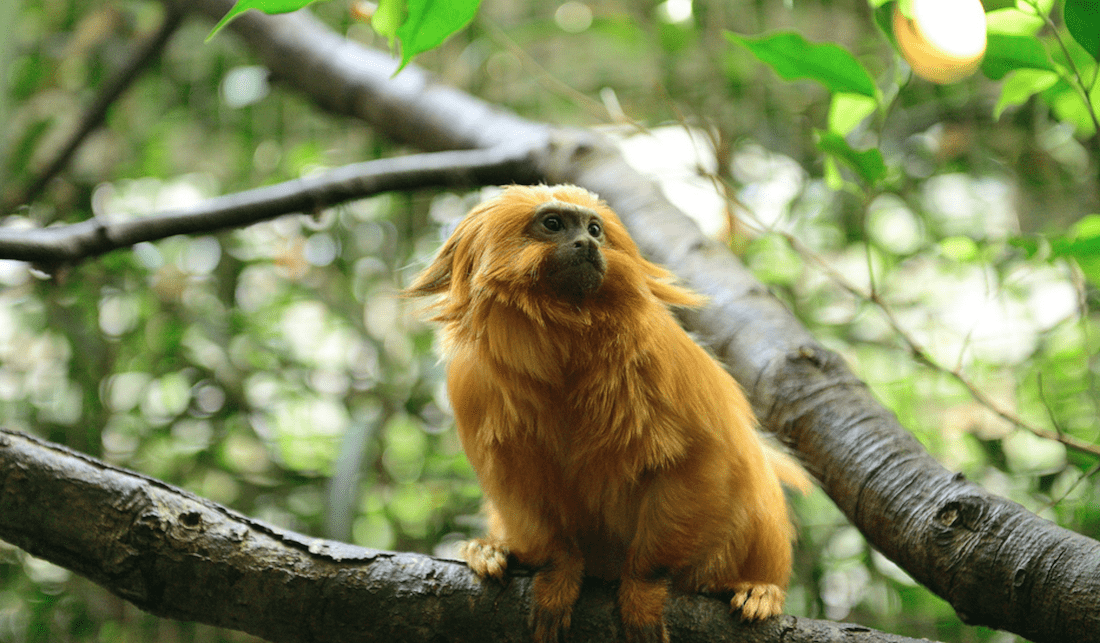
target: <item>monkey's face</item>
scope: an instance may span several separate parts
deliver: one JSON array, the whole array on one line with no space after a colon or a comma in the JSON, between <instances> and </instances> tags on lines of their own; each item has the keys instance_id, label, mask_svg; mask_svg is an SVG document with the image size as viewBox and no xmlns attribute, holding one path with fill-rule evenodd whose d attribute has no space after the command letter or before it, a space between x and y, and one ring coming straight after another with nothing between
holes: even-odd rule
<instances>
[{"instance_id":1,"label":"monkey's face","mask_svg":"<svg viewBox=\"0 0 1100 643\"><path fill-rule=\"evenodd\" d=\"M551 186L512 186L478 206L461 222L430 265L405 292L411 296L442 295L433 306L436 321L453 322L474 331L485 326L479 316L487 313L501 303L533 319L589 326L601 315L621 320L626 311L640 310L645 300L682 305L697 305L699 297L668 284L668 272L644 260L617 215L594 195L574 185Z\"/></svg>"},{"instance_id":2,"label":"monkey's face","mask_svg":"<svg viewBox=\"0 0 1100 643\"><path fill-rule=\"evenodd\" d=\"M540 271L543 284L560 297L578 300L599 289L607 272L607 263L602 249L606 240L604 219L596 212L585 206L553 200L539 204L535 209L526 233L529 238L546 246Z\"/></svg>"}]
</instances>

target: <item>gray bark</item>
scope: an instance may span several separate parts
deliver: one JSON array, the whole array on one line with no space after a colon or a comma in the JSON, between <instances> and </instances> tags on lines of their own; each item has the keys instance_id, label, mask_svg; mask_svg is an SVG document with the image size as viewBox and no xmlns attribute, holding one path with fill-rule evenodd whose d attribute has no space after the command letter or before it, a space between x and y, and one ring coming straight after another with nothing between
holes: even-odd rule
<instances>
[{"instance_id":1,"label":"gray bark","mask_svg":"<svg viewBox=\"0 0 1100 643\"><path fill-rule=\"evenodd\" d=\"M154 479L109 465L67 448L15 432L0 430L0 537L33 554L78 572L154 615L241 630L277 643L430 642L529 641L526 602L531 578L529 571L513 571L507 585L478 581L462 562L415 554L380 551L304 536L260 522ZM676 595L666 610L671 633L677 642L786 643L833 641L840 643L915 643L913 639L875 632L859 626L785 616L756 626L741 625L729 616L727 601L703 596ZM585 584L574 618L571 641L620 641L614 585L592 581Z\"/></svg>"}]
</instances>

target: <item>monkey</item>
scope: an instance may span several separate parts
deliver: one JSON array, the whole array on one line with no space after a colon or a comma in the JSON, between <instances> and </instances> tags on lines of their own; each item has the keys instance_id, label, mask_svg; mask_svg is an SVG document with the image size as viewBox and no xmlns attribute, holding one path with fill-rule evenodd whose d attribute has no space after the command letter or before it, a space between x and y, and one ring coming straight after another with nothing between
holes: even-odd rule
<instances>
[{"instance_id":1,"label":"monkey","mask_svg":"<svg viewBox=\"0 0 1100 643\"><path fill-rule=\"evenodd\" d=\"M447 387L461 444L482 486L488 533L463 545L462 555L477 576L503 580L510 559L534 568L530 621L535 642L551 643L564 637L585 575L620 581L617 597L621 625L629 642L668 642L663 612L670 591L725 593L742 620L758 621L781 613L791 570L794 532L781 482L805 490L810 482L792 459L765 445L756 428L755 416L739 385L675 320L673 308L701 306L705 298L675 283L669 271L644 259L617 215L591 192L572 185L510 186L473 209L404 292L408 297L436 297L426 310L441 327L440 347L447 366Z\"/></svg>"}]
</instances>

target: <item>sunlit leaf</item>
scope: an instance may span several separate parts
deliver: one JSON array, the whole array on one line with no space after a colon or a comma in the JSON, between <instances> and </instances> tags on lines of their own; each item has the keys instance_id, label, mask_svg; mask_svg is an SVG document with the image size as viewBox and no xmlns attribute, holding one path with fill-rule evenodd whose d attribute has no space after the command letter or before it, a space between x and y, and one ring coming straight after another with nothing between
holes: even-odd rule
<instances>
[{"instance_id":1,"label":"sunlit leaf","mask_svg":"<svg viewBox=\"0 0 1100 643\"><path fill-rule=\"evenodd\" d=\"M1023 104L1032 96L1053 86L1058 80L1058 75L1051 71L1032 69L1017 69L1006 76L1001 89L1001 94L994 108L993 115L995 119L999 119L1004 110L1009 107Z\"/></svg>"},{"instance_id":2,"label":"sunlit leaf","mask_svg":"<svg viewBox=\"0 0 1100 643\"><path fill-rule=\"evenodd\" d=\"M401 41L402 69L415 56L438 46L449 37L467 25L477 13L481 0L408 0L407 5L408 16L395 33Z\"/></svg>"},{"instance_id":3,"label":"sunlit leaf","mask_svg":"<svg viewBox=\"0 0 1100 643\"><path fill-rule=\"evenodd\" d=\"M1065 257L1074 259L1087 279L1095 286L1100 286L1100 214L1092 214L1081 219L1065 234L1040 238L1034 237L1023 237L1010 240L1013 245L1024 250L1030 256L1034 256L1042 251L1046 250L1051 258Z\"/></svg>"},{"instance_id":4,"label":"sunlit leaf","mask_svg":"<svg viewBox=\"0 0 1100 643\"><path fill-rule=\"evenodd\" d=\"M975 241L969 237L963 236L956 236L943 239L939 244L940 250L944 256L955 262L962 263L974 261L978 255L978 247Z\"/></svg>"},{"instance_id":5,"label":"sunlit leaf","mask_svg":"<svg viewBox=\"0 0 1100 643\"><path fill-rule=\"evenodd\" d=\"M858 94L844 93L835 93L832 98L828 118L828 129L843 136L851 132L856 126L877 109L878 103L873 98Z\"/></svg>"},{"instance_id":6,"label":"sunlit leaf","mask_svg":"<svg viewBox=\"0 0 1100 643\"><path fill-rule=\"evenodd\" d=\"M1044 98L1051 107L1054 114L1059 120L1074 126L1076 135L1084 138L1092 135L1095 131L1095 125L1092 119L1093 115L1079 92L1064 81L1061 80L1043 93ZM1100 96L1095 96L1093 102L1093 109L1100 107Z\"/></svg>"},{"instance_id":7,"label":"sunlit leaf","mask_svg":"<svg viewBox=\"0 0 1100 643\"><path fill-rule=\"evenodd\" d=\"M406 7L405 0L381 0L376 11L371 20L371 25L378 34L386 37L392 46L398 30L402 23Z\"/></svg>"},{"instance_id":8,"label":"sunlit leaf","mask_svg":"<svg viewBox=\"0 0 1100 643\"><path fill-rule=\"evenodd\" d=\"M885 179L887 172L886 166L880 151L874 148L862 151L853 149L843 137L836 133L817 130L817 147L822 151L835 157L853 170L867 183L873 185L878 183Z\"/></svg>"},{"instance_id":9,"label":"sunlit leaf","mask_svg":"<svg viewBox=\"0 0 1100 643\"><path fill-rule=\"evenodd\" d=\"M994 80L999 80L1012 71L1019 69L1035 69L1055 71L1046 50L1041 42L1034 37L990 33L987 37L987 48L981 67L984 74Z\"/></svg>"},{"instance_id":10,"label":"sunlit leaf","mask_svg":"<svg viewBox=\"0 0 1100 643\"><path fill-rule=\"evenodd\" d=\"M815 80L834 93L854 93L874 98L877 94L877 88L865 68L848 51L833 43L810 43L797 33L786 32L754 37L747 37L727 31L726 36L729 41L746 47L762 62L768 65L780 76L786 80L807 79Z\"/></svg>"},{"instance_id":11,"label":"sunlit leaf","mask_svg":"<svg viewBox=\"0 0 1100 643\"><path fill-rule=\"evenodd\" d=\"M1100 62L1100 4L1095 0L1065 0L1064 13L1064 20L1067 28L1078 44L1096 60Z\"/></svg>"},{"instance_id":12,"label":"sunlit leaf","mask_svg":"<svg viewBox=\"0 0 1100 643\"><path fill-rule=\"evenodd\" d=\"M987 31L989 35L994 33L1011 35L1034 36L1045 24L1043 18L1030 11L1023 11L1015 8L1014 3L1011 8L1005 8L986 12Z\"/></svg>"},{"instance_id":13,"label":"sunlit leaf","mask_svg":"<svg viewBox=\"0 0 1100 643\"><path fill-rule=\"evenodd\" d=\"M827 154L824 158L823 169L823 174L826 185L832 192L839 192L845 188L846 182L841 172L835 157Z\"/></svg>"},{"instance_id":14,"label":"sunlit leaf","mask_svg":"<svg viewBox=\"0 0 1100 643\"><path fill-rule=\"evenodd\" d=\"M206 39L208 41L226 25L238 16L251 9L256 9L268 14L277 14L293 12L309 5L319 0L239 0L230 10L214 27Z\"/></svg>"}]
</instances>

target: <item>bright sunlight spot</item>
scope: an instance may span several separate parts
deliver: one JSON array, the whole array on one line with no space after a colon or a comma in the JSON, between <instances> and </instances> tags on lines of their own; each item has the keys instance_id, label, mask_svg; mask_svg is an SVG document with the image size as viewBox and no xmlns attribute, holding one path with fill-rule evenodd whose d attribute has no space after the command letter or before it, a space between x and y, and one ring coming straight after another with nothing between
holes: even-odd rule
<instances>
[{"instance_id":1,"label":"bright sunlight spot","mask_svg":"<svg viewBox=\"0 0 1100 643\"><path fill-rule=\"evenodd\" d=\"M672 23L680 23L685 22L691 19L693 12L691 0L669 0L658 6L658 15L667 22Z\"/></svg>"}]
</instances>

